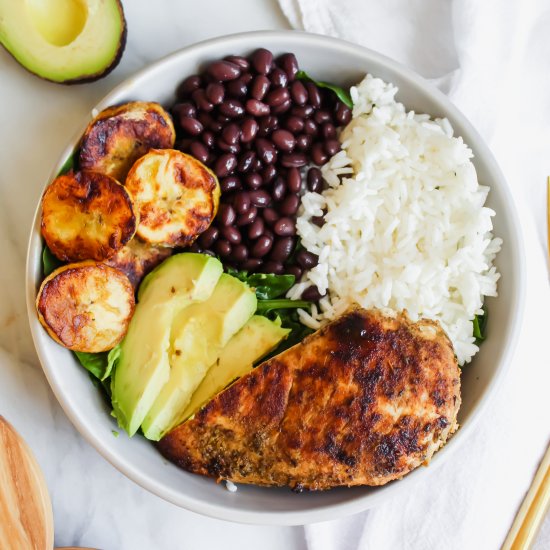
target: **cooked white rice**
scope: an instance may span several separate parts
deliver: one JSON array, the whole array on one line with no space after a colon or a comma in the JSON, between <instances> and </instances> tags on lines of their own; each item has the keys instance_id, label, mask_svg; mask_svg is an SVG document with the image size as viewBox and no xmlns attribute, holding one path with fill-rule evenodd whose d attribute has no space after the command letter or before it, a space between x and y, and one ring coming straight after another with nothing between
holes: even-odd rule
<instances>
[{"instance_id":1,"label":"cooked white rice","mask_svg":"<svg viewBox=\"0 0 550 550\"><path fill-rule=\"evenodd\" d=\"M353 119L341 134L342 150L323 167L323 175L329 186L323 193L305 193L297 223L297 230L305 249L319 256L319 263L290 290L289 297L298 298L305 288L314 283L322 293L329 292L310 313L300 310L301 322L315 329L339 315L354 301L367 308L376 307L398 311L406 309L413 321L423 317L438 320L451 338L460 365L469 362L478 350L473 333L473 316L482 313L484 296L496 296L496 285L499 275L492 263L503 242L491 235L493 210L483 206L490 188L479 185L470 150L459 137L453 137L453 129L447 119L430 119L429 115L407 112L402 104L395 101L396 87L368 74L359 85L350 89L354 104ZM325 213L325 223L321 228L311 222L311 218Z\"/></svg>"}]
</instances>

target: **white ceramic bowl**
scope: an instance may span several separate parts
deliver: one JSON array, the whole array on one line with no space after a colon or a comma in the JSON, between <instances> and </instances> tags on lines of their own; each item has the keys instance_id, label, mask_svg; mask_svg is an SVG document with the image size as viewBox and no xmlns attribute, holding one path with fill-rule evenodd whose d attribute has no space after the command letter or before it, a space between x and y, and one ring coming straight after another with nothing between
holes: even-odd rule
<instances>
[{"instance_id":1,"label":"white ceramic bowl","mask_svg":"<svg viewBox=\"0 0 550 550\"><path fill-rule=\"evenodd\" d=\"M490 151L473 127L445 96L412 71L377 53L349 43L321 36L288 31L246 33L210 40L179 51L155 63L124 82L95 106L99 110L111 105L135 99L171 103L177 84L186 76L194 73L206 62L231 54L247 54L259 47L265 47L277 54L290 51L296 53L301 67L319 79L349 85L358 82L368 72L399 85L398 97L409 109L449 118L455 130L473 150L479 179L491 188L487 204L495 210L494 232L505 241L496 263L503 277L499 282L499 298L486 300L490 314L487 339L472 364L463 368L462 383L463 401L459 416L461 427L446 446L436 454L429 468L419 468L403 479L378 488L337 489L322 493L294 494L288 490L240 486L236 493L230 493L210 479L187 473L166 462L152 445L139 436L129 439L123 432L117 439L111 434L116 425L99 393L90 382L87 372L77 365L70 352L55 343L40 326L36 316L34 302L41 275L41 240L38 207L30 237L27 266L27 301L30 324L37 351L50 385L67 415L82 435L112 464L136 483L165 499L190 510L218 518L240 522L264 524L300 524L331 519L363 510L382 502L398 491L407 490L416 482L430 483L429 474L446 460L471 431L504 374L516 342L523 312L524 264L517 215L506 183ZM75 147L79 137L75 137L65 151L47 183L53 178ZM83 131L89 120L82 121Z\"/></svg>"}]
</instances>

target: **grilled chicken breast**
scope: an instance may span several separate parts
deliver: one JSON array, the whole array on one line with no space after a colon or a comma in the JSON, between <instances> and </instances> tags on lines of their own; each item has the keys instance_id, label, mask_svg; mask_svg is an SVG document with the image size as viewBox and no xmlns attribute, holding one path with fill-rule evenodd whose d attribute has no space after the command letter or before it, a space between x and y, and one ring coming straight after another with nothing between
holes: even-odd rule
<instances>
[{"instance_id":1,"label":"grilled chicken breast","mask_svg":"<svg viewBox=\"0 0 550 550\"><path fill-rule=\"evenodd\" d=\"M265 362L218 395L191 419L173 430L159 442L159 449L164 456L188 471L230 481L268 486L289 486L295 490L323 490L338 486L381 485L403 476L420 465L428 462L435 451L444 444L457 425L456 416L461 402L459 369L450 341L437 322L428 321L411 322L404 313L392 319L375 310L353 309L297 345Z\"/></svg>"}]
</instances>

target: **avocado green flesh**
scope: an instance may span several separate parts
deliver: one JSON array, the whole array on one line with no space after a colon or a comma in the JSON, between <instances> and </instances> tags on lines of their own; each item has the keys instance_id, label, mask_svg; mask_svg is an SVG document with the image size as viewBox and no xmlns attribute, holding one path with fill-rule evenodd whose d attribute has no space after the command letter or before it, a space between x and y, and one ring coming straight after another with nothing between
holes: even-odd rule
<instances>
[{"instance_id":1,"label":"avocado green flesh","mask_svg":"<svg viewBox=\"0 0 550 550\"><path fill-rule=\"evenodd\" d=\"M95 79L105 74L117 64L125 45L126 35L126 25L120 0L0 0L0 42L22 66L40 77L57 82L63 82Z\"/></svg>"},{"instance_id":2,"label":"avocado green flesh","mask_svg":"<svg viewBox=\"0 0 550 550\"><path fill-rule=\"evenodd\" d=\"M227 343L246 323L253 315L257 307L257 301L254 291L244 283L229 275L222 274L211 296L206 301L192 305L181 311L174 320L171 332L169 351L170 374L169 379L160 392L141 425L144 435L149 439L158 440L168 431L182 421L182 415L194 392Z\"/></svg>"},{"instance_id":3,"label":"avocado green flesh","mask_svg":"<svg viewBox=\"0 0 550 550\"><path fill-rule=\"evenodd\" d=\"M232 382L250 372L256 362L269 353L288 335L290 329L282 328L279 322L272 321L265 317L254 315L238 333L234 335L221 352L219 358L208 370L206 375L194 393L182 416L183 421L194 414L205 404Z\"/></svg>"},{"instance_id":4,"label":"avocado green flesh","mask_svg":"<svg viewBox=\"0 0 550 550\"><path fill-rule=\"evenodd\" d=\"M185 253L171 256L149 275L145 291L140 293L140 297L126 335L121 344L121 353L112 378L112 404L120 427L126 430L130 436L135 434L161 390L170 377L170 338L172 326L179 313L193 303L207 300L215 289L223 269L221 263L216 259L205 255Z\"/></svg>"}]
</instances>

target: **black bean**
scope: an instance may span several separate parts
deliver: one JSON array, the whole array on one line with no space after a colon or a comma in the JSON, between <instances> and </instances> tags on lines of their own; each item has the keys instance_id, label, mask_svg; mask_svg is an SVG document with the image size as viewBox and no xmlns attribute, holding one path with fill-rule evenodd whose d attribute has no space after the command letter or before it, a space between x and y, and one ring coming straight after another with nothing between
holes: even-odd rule
<instances>
[{"instance_id":1,"label":"black bean","mask_svg":"<svg viewBox=\"0 0 550 550\"><path fill-rule=\"evenodd\" d=\"M241 240L241 235L239 231L236 227L232 226L225 226L221 231L221 235L229 242L233 244L240 244L242 239Z\"/></svg>"},{"instance_id":2,"label":"black bean","mask_svg":"<svg viewBox=\"0 0 550 550\"><path fill-rule=\"evenodd\" d=\"M212 148L214 145L215 141L215 137L213 132L209 130L202 132L201 139L202 141L207 147Z\"/></svg>"},{"instance_id":3,"label":"black bean","mask_svg":"<svg viewBox=\"0 0 550 550\"><path fill-rule=\"evenodd\" d=\"M188 117L182 117L180 120L180 126L183 131L189 135L193 136L197 136L202 132L204 128L202 124L197 119Z\"/></svg>"},{"instance_id":4,"label":"black bean","mask_svg":"<svg viewBox=\"0 0 550 550\"><path fill-rule=\"evenodd\" d=\"M314 254L306 250L300 250L296 255L296 262L304 269L310 269L314 267L318 264L318 257Z\"/></svg>"},{"instance_id":5,"label":"black bean","mask_svg":"<svg viewBox=\"0 0 550 550\"><path fill-rule=\"evenodd\" d=\"M191 75L181 82L177 89L177 97L184 99L191 95L194 90L199 89L203 81L199 75Z\"/></svg>"},{"instance_id":6,"label":"black bean","mask_svg":"<svg viewBox=\"0 0 550 550\"><path fill-rule=\"evenodd\" d=\"M275 235L271 229L265 226L263 234L268 236L273 239L275 238Z\"/></svg>"},{"instance_id":7,"label":"black bean","mask_svg":"<svg viewBox=\"0 0 550 550\"><path fill-rule=\"evenodd\" d=\"M224 141L229 144L236 144L239 140L241 131L239 126L235 123L231 123L224 127L221 134Z\"/></svg>"},{"instance_id":8,"label":"black bean","mask_svg":"<svg viewBox=\"0 0 550 550\"><path fill-rule=\"evenodd\" d=\"M236 219L236 213L234 209L231 205L225 203L220 205L218 212L217 218L219 219L219 224L223 226L231 225Z\"/></svg>"},{"instance_id":9,"label":"black bean","mask_svg":"<svg viewBox=\"0 0 550 550\"><path fill-rule=\"evenodd\" d=\"M234 154L228 153L224 153L217 159L214 165L214 171L218 177L224 177L230 175L234 171L237 166L237 160Z\"/></svg>"},{"instance_id":10,"label":"black bean","mask_svg":"<svg viewBox=\"0 0 550 550\"><path fill-rule=\"evenodd\" d=\"M217 105L222 103L225 94L225 90L222 84L218 83L211 83L207 85L205 91L206 97L213 105Z\"/></svg>"},{"instance_id":11,"label":"black bean","mask_svg":"<svg viewBox=\"0 0 550 550\"><path fill-rule=\"evenodd\" d=\"M207 66L206 72L210 75L215 79L223 82L233 80L240 76L241 72L241 68L237 65L228 61L216 61Z\"/></svg>"},{"instance_id":12,"label":"black bean","mask_svg":"<svg viewBox=\"0 0 550 550\"><path fill-rule=\"evenodd\" d=\"M339 152L341 148L340 142L335 139L331 139L333 140L329 140L325 141L324 145L324 149L326 153L330 156L332 156Z\"/></svg>"},{"instance_id":13,"label":"black bean","mask_svg":"<svg viewBox=\"0 0 550 550\"><path fill-rule=\"evenodd\" d=\"M196 242L189 247L189 251L196 253L201 253L202 251L202 249L200 245Z\"/></svg>"},{"instance_id":14,"label":"black bean","mask_svg":"<svg viewBox=\"0 0 550 550\"><path fill-rule=\"evenodd\" d=\"M175 144L176 148L184 152L188 152L190 145L193 143L194 139L190 138L182 138Z\"/></svg>"},{"instance_id":15,"label":"black bean","mask_svg":"<svg viewBox=\"0 0 550 550\"><path fill-rule=\"evenodd\" d=\"M321 95L319 89L315 83L311 82L307 82L305 85L308 93L308 97L309 103L312 106L316 109L320 108L321 104Z\"/></svg>"},{"instance_id":16,"label":"black bean","mask_svg":"<svg viewBox=\"0 0 550 550\"><path fill-rule=\"evenodd\" d=\"M250 65L249 61L244 57L240 56L233 55L229 55L224 58L225 61L228 61L240 67L242 71L246 71L249 69Z\"/></svg>"},{"instance_id":17,"label":"black bean","mask_svg":"<svg viewBox=\"0 0 550 550\"><path fill-rule=\"evenodd\" d=\"M226 83L225 88L228 96L239 99L245 97L248 91L246 75L243 75L236 80Z\"/></svg>"},{"instance_id":18,"label":"black bean","mask_svg":"<svg viewBox=\"0 0 550 550\"><path fill-rule=\"evenodd\" d=\"M263 166L262 162L257 158L256 158L253 163L251 167L251 170L255 171L253 172L258 172L262 170Z\"/></svg>"},{"instance_id":19,"label":"black bean","mask_svg":"<svg viewBox=\"0 0 550 550\"><path fill-rule=\"evenodd\" d=\"M300 134L296 139L296 148L302 151L308 151L311 146L312 142L312 136L304 134Z\"/></svg>"},{"instance_id":20,"label":"black bean","mask_svg":"<svg viewBox=\"0 0 550 550\"><path fill-rule=\"evenodd\" d=\"M277 107L285 102L290 99L290 94L288 88L278 88L269 92L266 97L265 102L271 107Z\"/></svg>"},{"instance_id":21,"label":"black bean","mask_svg":"<svg viewBox=\"0 0 550 550\"><path fill-rule=\"evenodd\" d=\"M262 267L261 271L264 273L274 274L279 275L284 273L284 269L283 265L279 262L271 261L267 261Z\"/></svg>"},{"instance_id":22,"label":"black bean","mask_svg":"<svg viewBox=\"0 0 550 550\"><path fill-rule=\"evenodd\" d=\"M287 130L281 129L277 129L272 133L271 139L276 147L285 152L290 152L294 149L296 142L295 138L293 134Z\"/></svg>"},{"instance_id":23,"label":"black bean","mask_svg":"<svg viewBox=\"0 0 550 550\"><path fill-rule=\"evenodd\" d=\"M275 67L272 71L270 76L270 80L273 86L279 87L283 87L287 86L288 81L288 77L285 71L277 67Z\"/></svg>"},{"instance_id":24,"label":"black bean","mask_svg":"<svg viewBox=\"0 0 550 550\"><path fill-rule=\"evenodd\" d=\"M296 213L298 209L300 204L300 198L296 195L292 194L287 196L283 201L278 208L278 211L283 215L288 216L292 216Z\"/></svg>"},{"instance_id":25,"label":"black bean","mask_svg":"<svg viewBox=\"0 0 550 550\"><path fill-rule=\"evenodd\" d=\"M250 258L248 259L242 263L241 268L244 270L251 272L256 271L263 263L264 262L260 259L256 258Z\"/></svg>"},{"instance_id":26,"label":"black bean","mask_svg":"<svg viewBox=\"0 0 550 550\"><path fill-rule=\"evenodd\" d=\"M219 231L215 226L211 226L203 232L199 237L199 241L203 248L210 248L217 239L219 234Z\"/></svg>"},{"instance_id":27,"label":"black bean","mask_svg":"<svg viewBox=\"0 0 550 550\"><path fill-rule=\"evenodd\" d=\"M310 286L302 292L302 294L301 298L305 300L313 302L317 302L323 297L316 286Z\"/></svg>"},{"instance_id":28,"label":"black bean","mask_svg":"<svg viewBox=\"0 0 550 550\"><path fill-rule=\"evenodd\" d=\"M306 119L304 122L304 128L303 132L307 135L316 135L318 131L316 123L311 119Z\"/></svg>"},{"instance_id":29,"label":"black bean","mask_svg":"<svg viewBox=\"0 0 550 550\"><path fill-rule=\"evenodd\" d=\"M272 165L268 165L262 170L261 175L262 179L265 184L267 184L271 182L275 177L277 173L277 169Z\"/></svg>"},{"instance_id":30,"label":"black bean","mask_svg":"<svg viewBox=\"0 0 550 550\"><path fill-rule=\"evenodd\" d=\"M233 202L233 205L238 214L246 214L250 210L251 206L251 198L247 192L237 193Z\"/></svg>"},{"instance_id":31,"label":"black bean","mask_svg":"<svg viewBox=\"0 0 550 550\"><path fill-rule=\"evenodd\" d=\"M322 124L321 129L321 136L326 140L332 139L336 138L337 133L336 131L336 127L330 122L326 122Z\"/></svg>"},{"instance_id":32,"label":"black bean","mask_svg":"<svg viewBox=\"0 0 550 550\"><path fill-rule=\"evenodd\" d=\"M295 116L290 116L284 123L286 129L295 134L296 134L302 131L304 126L304 121L302 118Z\"/></svg>"},{"instance_id":33,"label":"black bean","mask_svg":"<svg viewBox=\"0 0 550 550\"><path fill-rule=\"evenodd\" d=\"M256 240L250 251L252 256L256 258L261 258L265 256L269 252L271 248L273 243L273 239L267 235L262 235Z\"/></svg>"},{"instance_id":34,"label":"black bean","mask_svg":"<svg viewBox=\"0 0 550 550\"><path fill-rule=\"evenodd\" d=\"M219 149L225 152L236 154L240 152L240 146L237 144L232 145L227 143L222 140L224 139L219 139L216 144Z\"/></svg>"},{"instance_id":35,"label":"black bean","mask_svg":"<svg viewBox=\"0 0 550 550\"><path fill-rule=\"evenodd\" d=\"M292 104L292 102L289 98L278 106L272 108L271 111L273 114L278 115L285 113L289 110Z\"/></svg>"},{"instance_id":36,"label":"black bean","mask_svg":"<svg viewBox=\"0 0 550 550\"><path fill-rule=\"evenodd\" d=\"M317 193L321 192L322 186L322 174L321 170L315 167L313 167L308 170L307 177L307 187L309 191Z\"/></svg>"},{"instance_id":37,"label":"black bean","mask_svg":"<svg viewBox=\"0 0 550 550\"><path fill-rule=\"evenodd\" d=\"M246 143L250 142L256 135L258 131L259 127L257 121L252 118L246 118L241 125L241 142Z\"/></svg>"},{"instance_id":38,"label":"black bean","mask_svg":"<svg viewBox=\"0 0 550 550\"><path fill-rule=\"evenodd\" d=\"M296 240L292 237L282 237L277 239L276 239L270 254L270 259L275 261L282 262L286 261L292 252Z\"/></svg>"},{"instance_id":39,"label":"black bean","mask_svg":"<svg viewBox=\"0 0 550 550\"><path fill-rule=\"evenodd\" d=\"M294 266L289 266L285 268L286 273L289 274L294 275L296 281L300 281L299 280L303 272L301 268L299 266L293 265Z\"/></svg>"},{"instance_id":40,"label":"black bean","mask_svg":"<svg viewBox=\"0 0 550 550\"><path fill-rule=\"evenodd\" d=\"M250 72L244 72L239 79L248 86L253 79L254 77L252 73Z\"/></svg>"},{"instance_id":41,"label":"black bean","mask_svg":"<svg viewBox=\"0 0 550 550\"><path fill-rule=\"evenodd\" d=\"M273 66L273 55L268 49L260 48L253 53L251 57L251 62L253 67L258 73L266 75L270 72Z\"/></svg>"},{"instance_id":42,"label":"black bean","mask_svg":"<svg viewBox=\"0 0 550 550\"><path fill-rule=\"evenodd\" d=\"M338 125L346 125L350 122L352 117L352 113L350 109L344 104L339 101L336 107L334 116L336 121Z\"/></svg>"},{"instance_id":43,"label":"black bean","mask_svg":"<svg viewBox=\"0 0 550 550\"><path fill-rule=\"evenodd\" d=\"M257 208L253 206L251 206L249 211L246 213L239 216L236 221L236 225L240 227L241 226L243 226L248 225L254 221L257 215Z\"/></svg>"},{"instance_id":44,"label":"black bean","mask_svg":"<svg viewBox=\"0 0 550 550\"><path fill-rule=\"evenodd\" d=\"M323 165L327 161L329 157L326 153L324 149L324 144L319 142L312 145L310 154L313 162L318 165Z\"/></svg>"},{"instance_id":45,"label":"black bean","mask_svg":"<svg viewBox=\"0 0 550 550\"><path fill-rule=\"evenodd\" d=\"M209 157L209 152L206 146L202 143L198 141L193 141L189 147L189 151L191 154L193 156L201 162L206 163Z\"/></svg>"},{"instance_id":46,"label":"black bean","mask_svg":"<svg viewBox=\"0 0 550 550\"><path fill-rule=\"evenodd\" d=\"M212 116L212 115L207 112L199 110L198 110L196 118L200 121L204 128L210 128L213 123L215 122Z\"/></svg>"},{"instance_id":47,"label":"black bean","mask_svg":"<svg viewBox=\"0 0 550 550\"><path fill-rule=\"evenodd\" d=\"M250 87L250 94L252 98L261 101L266 94L270 86L270 81L265 75L261 74L254 77Z\"/></svg>"},{"instance_id":48,"label":"black bean","mask_svg":"<svg viewBox=\"0 0 550 550\"><path fill-rule=\"evenodd\" d=\"M214 106L208 99L204 89L201 88L194 91L191 96L197 107L203 111L208 112L212 111Z\"/></svg>"},{"instance_id":49,"label":"black bean","mask_svg":"<svg viewBox=\"0 0 550 550\"><path fill-rule=\"evenodd\" d=\"M241 244L237 244L232 248L232 252L230 256L230 259L236 262L242 262L248 259L248 249L245 245Z\"/></svg>"},{"instance_id":50,"label":"black bean","mask_svg":"<svg viewBox=\"0 0 550 550\"><path fill-rule=\"evenodd\" d=\"M286 186L285 182L283 178L279 176L276 179L273 185L271 192L274 201L278 202L282 200L286 193Z\"/></svg>"},{"instance_id":51,"label":"black bean","mask_svg":"<svg viewBox=\"0 0 550 550\"><path fill-rule=\"evenodd\" d=\"M263 219L259 217L257 217L252 224L248 227L248 239L255 240L263 234L265 225Z\"/></svg>"},{"instance_id":52,"label":"black bean","mask_svg":"<svg viewBox=\"0 0 550 550\"><path fill-rule=\"evenodd\" d=\"M328 111L324 110L320 110L316 112L315 112L313 116L314 121L318 124L321 124L325 122L329 122L332 118L330 113Z\"/></svg>"},{"instance_id":53,"label":"black bean","mask_svg":"<svg viewBox=\"0 0 550 550\"><path fill-rule=\"evenodd\" d=\"M172 113L174 118L179 121L180 118L187 117L194 118L196 115L196 108L192 103L188 102L184 102L182 103L177 103L172 109Z\"/></svg>"},{"instance_id":54,"label":"black bean","mask_svg":"<svg viewBox=\"0 0 550 550\"><path fill-rule=\"evenodd\" d=\"M220 113L230 118L235 118L243 115L245 110L243 104L236 99L232 98L224 101L220 104L218 108Z\"/></svg>"},{"instance_id":55,"label":"black bean","mask_svg":"<svg viewBox=\"0 0 550 550\"><path fill-rule=\"evenodd\" d=\"M275 209L269 207L264 209L263 208L262 215L265 222L268 226L271 226L276 223L279 218L279 216Z\"/></svg>"},{"instance_id":56,"label":"black bean","mask_svg":"<svg viewBox=\"0 0 550 550\"><path fill-rule=\"evenodd\" d=\"M258 135L262 137L266 137L268 135L273 131L278 128L278 124L279 122L277 117L271 116L264 116L260 120Z\"/></svg>"},{"instance_id":57,"label":"black bean","mask_svg":"<svg viewBox=\"0 0 550 550\"><path fill-rule=\"evenodd\" d=\"M294 167L288 170L286 180L287 185L289 192L294 193L298 193L301 189L301 183L302 183L300 171Z\"/></svg>"},{"instance_id":58,"label":"black bean","mask_svg":"<svg viewBox=\"0 0 550 550\"><path fill-rule=\"evenodd\" d=\"M237 190L239 190L243 187L238 177L234 176L228 176L228 177L221 179L220 182L221 191L224 193L228 193Z\"/></svg>"},{"instance_id":59,"label":"black bean","mask_svg":"<svg viewBox=\"0 0 550 550\"><path fill-rule=\"evenodd\" d=\"M301 106L305 105L308 99L308 94L306 88L302 82L298 80L291 83L290 89L290 93L293 100L297 105Z\"/></svg>"},{"instance_id":60,"label":"black bean","mask_svg":"<svg viewBox=\"0 0 550 550\"><path fill-rule=\"evenodd\" d=\"M288 53L279 57L278 62L279 66L284 70L287 76L290 81L294 80L295 77L298 71L298 63L296 57L293 53Z\"/></svg>"},{"instance_id":61,"label":"black bean","mask_svg":"<svg viewBox=\"0 0 550 550\"><path fill-rule=\"evenodd\" d=\"M255 143L256 149L257 154L259 159L263 162L267 164L271 164L275 162L277 157L277 152L273 144L268 140L264 138L258 138Z\"/></svg>"},{"instance_id":62,"label":"black bean","mask_svg":"<svg viewBox=\"0 0 550 550\"><path fill-rule=\"evenodd\" d=\"M282 217L278 221L274 223L273 230L277 235L282 236L292 236L296 234L295 220L287 217Z\"/></svg>"},{"instance_id":63,"label":"black bean","mask_svg":"<svg viewBox=\"0 0 550 550\"><path fill-rule=\"evenodd\" d=\"M254 173L248 173L245 177L245 182L248 187L253 190L257 190L258 189L262 186L263 182L261 176L256 172L252 172Z\"/></svg>"},{"instance_id":64,"label":"black bean","mask_svg":"<svg viewBox=\"0 0 550 550\"><path fill-rule=\"evenodd\" d=\"M237 168L238 172L243 173L250 171L253 162L256 156L255 152L251 151L245 151L239 158Z\"/></svg>"},{"instance_id":65,"label":"black bean","mask_svg":"<svg viewBox=\"0 0 550 550\"><path fill-rule=\"evenodd\" d=\"M298 168L307 165L307 159L305 155L301 153L291 153L282 155L281 160L281 165L288 168L294 167Z\"/></svg>"},{"instance_id":66,"label":"black bean","mask_svg":"<svg viewBox=\"0 0 550 550\"><path fill-rule=\"evenodd\" d=\"M212 120L208 127L208 128L213 131L216 135L222 131L223 125L222 123L218 121Z\"/></svg>"},{"instance_id":67,"label":"black bean","mask_svg":"<svg viewBox=\"0 0 550 550\"><path fill-rule=\"evenodd\" d=\"M231 253L232 249L231 245L228 241L223 239L218 239L214 246L215 250L219 256L224 257L228 257Z\"/></svg>"},{"instance_id":68,"label":"black bean","mask_svg":"<svg viewBox=\"0 0 550 550\"><path fill-rule=\"evenodd\" d=\"M248 113L254 116L258 117L268 115L270 111L270 107L264 103L258 100L254 99L250 99L246 101L245 108Z\"/></svg>"},{"instance_id":69,"label":"black bean","mask_svg":"<svg viewBox=\"0 0 550 550\"><path fill-rule=\"evenodd\" d=\"M294 116L297 116L304 119L312 115L314 111L313 107L310 105L305 105L303 106L295 106L291 108L290 114Z\"/></svg>"},{"instance_id":70,"label":"black bean","mask_svg":"<svg viewBox=\"0 0 550 550\"><path fill-rule=\"evenodd\" d=\"M271 200L271 196L265 191L261 190L258 190L250 192L250 200L252 204L258 207L264 207L268 205Z\"/></svg>"},{"instance_id":71,"label":"black bean","mask_svg":"<svg viewBox=\"0 0 550 550\"><path fill-rule=\"evenodd\" d=\"M324 224L324 216L314 216L311 218L311 222L315 225L319 227L322 227Z\"/></svg>"}]
</instances>

